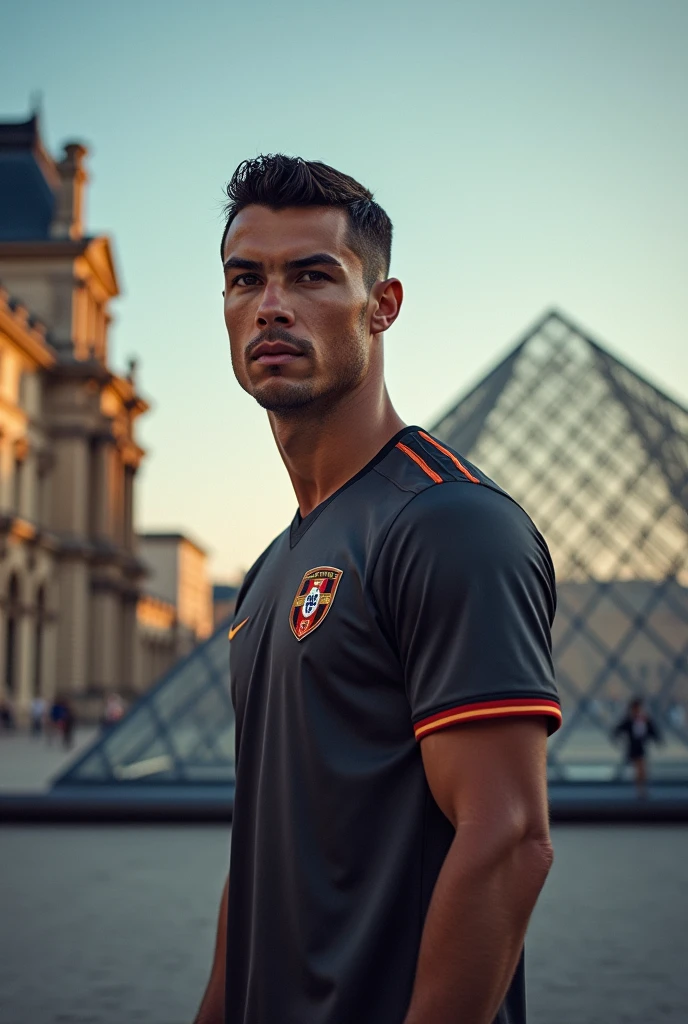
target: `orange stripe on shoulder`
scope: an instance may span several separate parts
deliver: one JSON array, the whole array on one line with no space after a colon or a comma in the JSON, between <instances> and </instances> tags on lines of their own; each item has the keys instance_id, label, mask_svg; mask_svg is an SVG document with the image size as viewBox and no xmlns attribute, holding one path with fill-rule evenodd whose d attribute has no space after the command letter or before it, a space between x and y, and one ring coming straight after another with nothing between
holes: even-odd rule
<instances>
[{"instance_id":1,"label":"orange stripe on shoulder","mask_svg":"<svg viewBox=\"0 0 688 1024\"><path fill-rule=\"evenodd\" d=\"M556 701L545 698L515 698L482 702L450 708L422 720L414 725L415 738L420 739L433 732L461 722L507 716L511 717L524 716L548 716L556 719L556 729L561 725L562 717L560 706Z\"/></svg>"},{"instance_id":2,"label":"orange stripe on shoulder","mask_svg":"<svg viewBox=\"0 0 688 1024\"><path fill-rule=\"evenodd\" d=\"M480 480L467 470L456 456L449 450L442 445L431 436L423 431L419 431L419 435L425 440L431 444L449 458L460 471L464 475L473 483L479 484Z\"/></svg>"},{"instance_id":3,"label":"orange stripe on shoulder","mask_svg":"<svg viewBox=\"0 0 688 1024\"><path fill-rule=\"evenodd\" d=\"M431 469L424 460L411 449L399 441L396 446L399 449L416 463L426 475L436 483L440 484L444 482L441 476Z\"/></svg>"}]
</instances>

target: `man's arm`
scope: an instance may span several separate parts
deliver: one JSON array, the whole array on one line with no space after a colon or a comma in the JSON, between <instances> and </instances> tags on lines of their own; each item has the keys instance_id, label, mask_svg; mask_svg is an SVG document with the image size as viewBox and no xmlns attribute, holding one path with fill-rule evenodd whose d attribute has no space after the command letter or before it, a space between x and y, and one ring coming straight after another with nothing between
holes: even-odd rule
<instances>
[{"instance_id":1,"label":"man's arm","mask_svg":"<svg viewBox=\"0 0 688 1024\"><path fill-rule=\"evenodd\" d=\"M429 734L420 744L428 784L437 803L457 832L437 880L425 922L412 997L404 1024L454 1024L458 1020L478 1024L492 1024L518 964L529 919L552 862L552 850L549 836L546 779L546 729L544 720L524 717L474 722Z\"/></svg>"},{"instance_id":2,"label":"man's arm","mask_svg":"<svg viewBox=\"0 0 688 1024\"><path fill-rule=\"evenodd\" d=\"M198 1012L193 1024L224 1024L225 1018L225 989L228 893L229 877L225 884L222 894L218 919L215 950L209 981Z\"/></svg>"}]
</instances>

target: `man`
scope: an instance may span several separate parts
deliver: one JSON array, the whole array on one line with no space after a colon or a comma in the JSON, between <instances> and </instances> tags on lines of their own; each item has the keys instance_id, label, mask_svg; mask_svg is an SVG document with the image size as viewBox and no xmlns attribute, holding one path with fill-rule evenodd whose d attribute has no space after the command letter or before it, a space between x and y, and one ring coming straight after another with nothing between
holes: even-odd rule
<instances>
[{"instance_id":1,"label":"man","mask_svg":"<svg viewBox=\"0 0 688 1024\"><path fill-rule=\"evenodd\" d=\"M522 949L526 925L551 863L546 793L546 735L561 721L550 654L550 627L555 605L553 572L546 545L524 512L480 471L419 427L406 427L391 405L383 377L383 336L399 315L403 287L389 272L392 224L364 186L326 165L271 155L242 163L231 180L222 252L225 277L224 309L234 371L240 386L264 407L299 504L294 520L253 565L242 586L229 639L232 696L236 712L236 789L230 874L221 905L215 960L197 1024L521 1024L525 1019ZM429 338L422 338L418 358L433 358Z\"/></svg>"},{"instance_id":2,"label":"man","mask_svg":"<svg viewBox=\"0 0 688 1024\"><path fill-rule=\"evenodd\" d=\"M45 700L41 695L37 695L32 698L30 706L30 713L31 733L35 736L40 736L43 730L47 705Z\"/></svg>"}]
</instances>

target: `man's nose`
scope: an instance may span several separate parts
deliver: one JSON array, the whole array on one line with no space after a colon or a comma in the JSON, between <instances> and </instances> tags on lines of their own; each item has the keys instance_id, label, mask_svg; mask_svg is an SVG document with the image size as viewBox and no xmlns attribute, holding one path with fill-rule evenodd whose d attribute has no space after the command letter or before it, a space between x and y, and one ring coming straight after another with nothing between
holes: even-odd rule
<instances>
[{"instance_id":1,"label":"man's nose","mask_svg":"<svg viewBox=\"0 0 688 1024\"><path fill-rule=\"evenodd\" d=\"M283 289L273 285L269 285L264 290L261 301L256 313L256 324L262 329L275 325L284 326L293 326L295 319L293 311L288 303Z\"/></svg>"}]
</instances>

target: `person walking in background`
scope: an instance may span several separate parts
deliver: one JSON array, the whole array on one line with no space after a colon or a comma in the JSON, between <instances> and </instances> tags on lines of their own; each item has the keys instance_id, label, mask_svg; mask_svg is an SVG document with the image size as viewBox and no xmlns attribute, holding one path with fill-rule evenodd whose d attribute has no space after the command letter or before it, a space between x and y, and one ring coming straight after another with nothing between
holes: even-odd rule
<instances>
[{"instance_id":1,"label":"person walking in background","mask_svg":"<svg viewBox=\"0 0 688 1024\"><path fill-rule=\"evenodd\" d=\"M40 696L35 696L32 700L30 710L31 732L33 736L40 736L43 731L46 711L46 702L44 698Z\"/></svg>"},{"instance_id":2,"label":"person walking in background","mask_svg":"<svg viewBox=\"0 0 688 1024\"><path fill-rule=\"evenodd\" d=\"M636 789L639 797L644 798L648 796L647 783L647 749L649 741L661 742L660 734L654 721L646 710L642 698L634 698L629 704L626 714L616 727L613 733L614 738L624 737L627 745L626 757L628 762L633 765Z\"/></svg>"},{"instance_id":3,"label":"person walking in background","mask_svg":"<svg viewBox=\"0 0 688 1024\"><path fill-rule=\"evenodd\" d=\"M106 698L102 721L102 728L106 730L110 729L121 720L125 712L125 706L123 701L118 693L111 693Z\"/></svg>"},{"instance_id":4,"label":"person walking in background","mask_svg":"<svg viewBox=\"0 0 688 1024\"><path fill-rule=\"evenodd\" d=\"M48 745L51 745L53 737L59 735L62 729L62 720L64 709L64 705L62 700L59 696L55 696L50 708L46 729L46 733Z\"/></svg>"},{"instance_id":5,"label":"person walking in background","mask_svg":"<svg viewBox=\"0 0 688 1024\"><path fill-rule=\"evenodd\" d=\"M61 728L63 740L63 745L65 749L70 749L73 743L73 735L75 723L75 716L71 702L65 698L62 702L62 709Z\"/></svg>"},{"instance_id":6,"label":"person walking in background","mask_svg":"<svg viewBox=\"0 0 688 1024\"><path fill-rule=\"evenodd\" d=\"M5 730L10 731L14 729L15 724L13 708L9 700L3 699L0 703L0 724Z\"/></svg>"}]
</instances>

